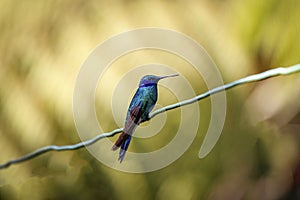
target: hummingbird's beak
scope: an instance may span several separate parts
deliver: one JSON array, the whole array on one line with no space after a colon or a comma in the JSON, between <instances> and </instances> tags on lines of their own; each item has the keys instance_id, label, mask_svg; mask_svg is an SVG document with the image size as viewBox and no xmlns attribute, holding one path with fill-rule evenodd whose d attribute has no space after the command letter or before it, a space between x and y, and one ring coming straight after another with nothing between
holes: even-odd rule
<instances>
[{"instance_id":1,"label":"hummingbird's beak","mask_svg":"<svg viewBox=\"0 0 300 200\"><path fill-rule=\"evenodd\" d=\"M166 78L171 77L179 76L179 74L173 74L171 75L161 76L160 75L159 80L162 79Z\"/></svg>"}]
</instances>

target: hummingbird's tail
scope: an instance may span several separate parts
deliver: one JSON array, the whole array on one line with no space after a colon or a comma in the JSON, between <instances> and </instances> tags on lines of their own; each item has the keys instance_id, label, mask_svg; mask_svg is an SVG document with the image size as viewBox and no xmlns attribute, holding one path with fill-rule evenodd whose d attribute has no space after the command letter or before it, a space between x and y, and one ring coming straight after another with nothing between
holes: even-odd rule
<instances>
[{"instance_id":1,"label":"hummingbird's tail","mask_svg":"<svg viewBox=\"0 0 300 200\"><path fill-rule=\"evenodd\" d=\"M127 139L122 143L121 148L119 153L119 157L118 159L120 163L122 162L125 156L127 150L129 146L132 136L130 135L128 135Z\"/></svg>"},{"instance_id":2,"label":"hummingbird's tail","mask_svg":"<svg viewBox=\"0 0 300 200\"><path fill-rule=\"evenodd\" d=\"M132 135L134 131L141 121L142 119L141 117L143 113L141 107L142 106L134 106L130 111L130 115L126 119L125 127L119 137L111 149L115 151L120 147L121 147L119 154L119 159L120 163L123 161L124 157L130 143Z\"/></svg>"},{"instance_id":3,"label":"hummingbird's tail","mask_svg":"<svg viewBox=\"0 0 300 200\"><path fill-rule=\"evenodd\" d=\"M112 148L113 151L117 150L125 141L129 136L130 135L126 134L123 130L122 132L115 143Z\"/></svg>"},{"instance_id":4,"label":"hummingbird's tail","mask_svg":"<svg viewBox=\"0 0 300 200\"><path fill-rule=\"evenodd\" d=\"M120 164L123 160L125 156L127 150L129 146L131 139L131 135L127 134L124 132L123 131L114 145L113 144L112 150L114 151L118 149L120 147L119 157L118 159L120 162Z\"/></svg>"}]
</instances>

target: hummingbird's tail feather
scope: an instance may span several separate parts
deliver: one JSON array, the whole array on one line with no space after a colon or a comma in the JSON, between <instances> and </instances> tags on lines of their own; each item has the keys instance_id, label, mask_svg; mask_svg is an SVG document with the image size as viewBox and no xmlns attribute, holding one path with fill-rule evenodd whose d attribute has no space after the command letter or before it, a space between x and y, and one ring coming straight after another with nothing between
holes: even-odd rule
<instances>
[{"instance_id":1,"label":"hummingbird's tail feather","mask_svg":"<svg viewBox=\"0 0 300 200\"><path fill-rule=\"evenodd\" d=\"M123 131L120 135L116 142L115 143L112 148L113 151L117 150L126 140L129 136L128 134Z\"/></svg>"},{"instance_id":2,"label":"hummingbird's tail feather","mask_svg":"<svg viewBox=\"0 0 300 200\"><path fill-rule=\"evenodd\" d=\"M128 135L128 136L124 142L122 143L121 148L119 153L119 157L118 159L120 163L122 162L124 158L129 145L131 140L131 135Z\"/></svg>"},{"instance_id":3,"label":"hummingbird's tail feather","mask_svg":"<svg viewBox=\"0 0 300 200\"><path fill-rule=\"evenodd\" d=\"M122 132L117 140L113 146L112 149L114 151L120 148L121 147L119 154L119 159L120 163L123 161L124 157L130 143L132 135L134 131L138 125L141 121L142 120L141 117L143 113L141 107L142 106L134 106L130 112L130 113L129 117L127 117L125 126Z\"/></svg>"},{"instance_id":4,"label":"hummingbird's tail feather","mask_svg":"<svg viewBox=\"0 0 300 200\"><path fill-rule=\"evenodd\" d=\"M127 150L129 146L132 136L124 132L123 131L114 145L113 144L112 150L114 151L120 148L119 157L118 159L120 163L122 162L125 156Z\"/></svg>"}]
</instances>

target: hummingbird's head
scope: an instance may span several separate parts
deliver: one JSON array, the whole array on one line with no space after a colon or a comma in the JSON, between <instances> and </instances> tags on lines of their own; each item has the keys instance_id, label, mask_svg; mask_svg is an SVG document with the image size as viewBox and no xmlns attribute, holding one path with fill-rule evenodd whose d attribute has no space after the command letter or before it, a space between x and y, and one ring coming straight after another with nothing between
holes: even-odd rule
<instances>
[{"instance_id":1,"label":"hummingbird's head","mask_svg":"<svg viewBox=\"0 0 300 200\"><path fill-rule=\"evenodd\" d=\"M158 81L164 78L172 77L176 76L180 76L177 74L173 74L171 75L163 76L147 75L145 76L140 80L139 87L144 86L154 85L158 83Z\"/></svg>"}]
</instances>

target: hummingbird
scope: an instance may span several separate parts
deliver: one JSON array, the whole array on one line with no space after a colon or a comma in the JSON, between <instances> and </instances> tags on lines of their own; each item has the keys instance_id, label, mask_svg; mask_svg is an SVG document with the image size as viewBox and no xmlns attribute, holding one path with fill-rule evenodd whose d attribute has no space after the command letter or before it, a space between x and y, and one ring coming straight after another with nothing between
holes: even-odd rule
<instances>
[{"instance_id":1,"label":"hummingbird","mask_svg":"<svg viewBox=\"0 0 300 200\"><path fill-rule=\"evenodd\" d=\"M159 80L170 77L178 76L178 74L174 74L165 76L146 75L140 80L138 88L133 98L132 99L127 112L124 129L111 149L114 151L120 148L119 157L118 159L121 164L124 158L132 137L133 132L139 124L145 121L149 120L149 114L153 108L157 100L158 95L157 92L157 84Z\"/></svg>"}]
</instances>

